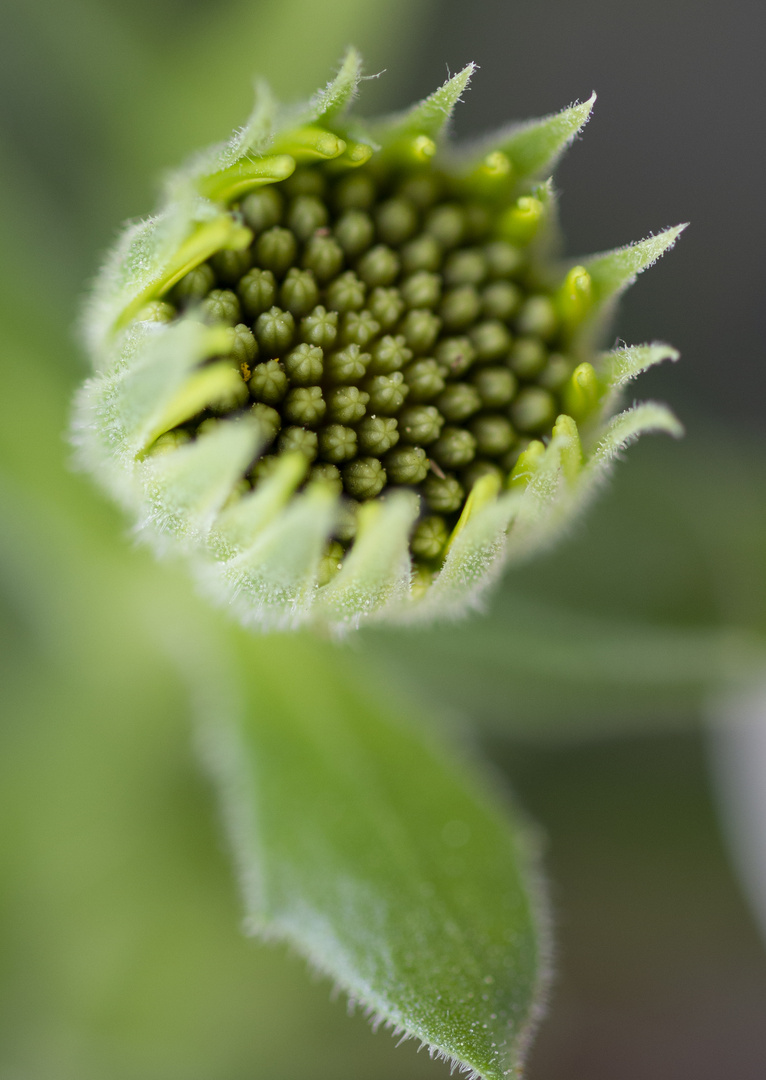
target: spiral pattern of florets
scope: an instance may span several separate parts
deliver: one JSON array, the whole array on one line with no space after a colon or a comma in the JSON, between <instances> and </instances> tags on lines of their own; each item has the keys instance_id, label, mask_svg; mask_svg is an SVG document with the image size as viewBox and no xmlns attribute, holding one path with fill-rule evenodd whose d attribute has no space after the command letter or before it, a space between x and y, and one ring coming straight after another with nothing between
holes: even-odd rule
<instances>
[{"instance_id":1,"label":"spiral pattern of florets","mask_svg":"<svg viewBox=\"0 0 766 1080\"><path fill-rule=\"evenodd\" d=\"M160 446L194 437L222 419L251 409L268 435L267 449L242 479L241 491L258 485L284 453L298 450L310 461L309 480L322 480L346 497L346 512L334 538L339 555L353 537L355 504L379 497L392 487L412 487L421 497L422 514L410 541L416 562L437 564L474 483L489 472L504 482L529 440L548 436L562 407L559 395L575 365L562 351L562 336L554 298L533 285L523 242L524 214L535 213L534 199L521 200L510 209L472 200L454 179L432 167L413 172L369 166L337 175L326 164L301 168L287 180L255 190L230 209L253 233L252 245L241 251L222 250L187 274L148 314L166 322L192 310L207 322L230 326L230 357L242 376L238 394L161 437Z\"/></svg>"}]
</instances>

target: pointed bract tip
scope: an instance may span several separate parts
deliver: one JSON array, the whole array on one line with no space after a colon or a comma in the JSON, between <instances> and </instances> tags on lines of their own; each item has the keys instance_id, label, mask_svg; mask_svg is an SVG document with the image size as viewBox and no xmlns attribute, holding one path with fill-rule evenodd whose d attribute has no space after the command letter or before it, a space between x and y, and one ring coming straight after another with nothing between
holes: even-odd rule
<instances>
[{"instance_id":1,"label":"pointed bract tip","mask_svg":"<svg viewBox=\"0 0 766 1080\"><path fill-rule=\"evenodd\" d=\"M549 173L562 155L590 118L596 97L595 91L585 102L575 104L559 112L501 130L481 139L469 152L480 157L492 149L500 151L508 156L512 164L515 178L520 180Z\"/></svg>"},{"instance_id":2,"label":"pointed bract tip","mask_svg":"<svg viewBox=\"0 0 766 1080\"><path fill-rule=\"evenodd\" d=\"M343 113L355 98L362 75L362 56L354 46L349 46L343 56L337 74L326 86L313 97L310 106L310 112L316 120Z\"/></svg>"},{"instance_id":3,"label":"pointed bract tip","mask_svg":"<svg viewBox=\"0 0 766 1080\"><path fill-rule=\"evenodd\" d=\"M381 125L381 131L387 141L395 141L402 137L417 135L425 135L435 139L442 133L449 121L455 108L477 67L475 63L471 62L455 75L446 80L437 90L410 109L384 120Z\"/></svg>"},{"instance_id":4,"label":"pointed bract tip","mask_svg":"<svg viewBox=\"0 0 766 1080\"><path fill-rule=\"evenodd\" d=\"M672 248L689 223L683 223L647 237L643 240L605 253L578 260L584 264L591 276L594 287L594 295L597 302L605 300L621 292L632 284L640 273L654 264L664 253Z\"/></svg>"}]
</instances>

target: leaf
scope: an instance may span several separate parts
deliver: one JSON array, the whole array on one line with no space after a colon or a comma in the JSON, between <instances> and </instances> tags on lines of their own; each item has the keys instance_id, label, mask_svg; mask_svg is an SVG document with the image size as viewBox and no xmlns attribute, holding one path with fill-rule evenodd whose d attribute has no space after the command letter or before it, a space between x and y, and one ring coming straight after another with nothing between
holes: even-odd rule
<instances>
[{"instance_id":1,"label":"leaf","mask_svg":"<svg viewBox=\"0 0 766 1080\"><path fill-rule=\"evenodd\" d=\"M597 359L598 373L605 385L605 390L598 410L600 418L604 419L612 413L629 383L642 373L654 366L668 360L676 362L681 354L673 347L661 342L655 342L650 344L627 346L623 346L601 354Z\"/></svg>"},{"instance_id":2,"label":"leaf","mask_svg":"<svg viewBox=\"0 0 766 1080\"><path fill-rule=\"evenodd\" d=\"M613 389L621 388L649 368L667 360L675 361L679 359L680 353L671 346L661 342L646 345L624 346L602 354L599 358L599 369L608 386Z\"/></svg>"},{"instance_id":3,"label":"leaf","mask_svg":"<svg viewBox=\"0 0 766 1080\"><path fill-rule=\"evenodd\" d=\"M166 533L191 536L206 536L219 512L234 489L242 473L255 455L262 438L258 424L246 417L233 424L219 423L215 429L187 445L159 458L149 458L141 464L149 502L145 509L145 524L151 524L158 534L155 539Z\"/></svg>"},{"instance_id":4,"label":"leaf","mask_svg":"<svg viewBox=\"0 0 766 1080\"><path fill-rule=\"evenodd\" d=\"M221 566L210 566L211 598L219 603L227 598L245 625L286 628L295 625L313 596L322 553L336 512L336 499L330 490L317 485L292 500L268 526L256 534L252 544L240 554ZM222 596L220 587L214 588L223 581L227 587Z\"/></svg>"},{"instance_id":5,"label":"leaf","mask_svg":"<svg viewBox=\"0 0 766 1080\"><path fill-rule=\"evenodd\" d=\"M402 137L424 135L436 140L448 123L456 106L476 69L475 63L470 63L458 73L446 81L439 89L411 108L373 125L373 131L388 143Z\"/></svg>"},{"instance_id":6,"label":"leaf","mask_svg":"<svg viewBox=\"0 0 766 1080\"><path fill-rule=\"evenodd\" d=\"M651 402L643 402L621 413L611 420L600 437L588 466L595 473L600 473L626 448L638 439L642 434L652 432L663 432L680 439L683 433L683 427L668 407L659 403Z\"/></svg>"},{"instance_id":7,"label":"leaf","mask_svg":"<svg viewBox=\"0 0 766 1080\"><path fill-rule=\"evenodd\" d=\"M561 156L590 118L596 96L594 92L588 100L548 116L502 129L489 135L467 148L473 156L482 157L491 151L501 151L511 160L514 181L537 175L546 175L551 172Z\"/></svg>"},{"instance_id":8,"label":"leaf","mask_svg":"<svg viewBox=\"0 0 766 1080\"><path fill-rule=\"evenodd\" d=\"M403 599L410 592L411 563L408 544L411 531L419 510L419 500L408 491L393 493L383 502L372 502L360 508L357 536L350 553L338 575L323 592L319 610L335 623L349 628L357 626L362 617L383 609L387 603Z\"/></svg>"},{"instance_id":9,"label":"leaf","mask_svg":"<svg viewBox=\"0 0 766 1080\"><path fill-rule=\"evenodd\" d=\"M350 47L346 52L337 75L311 100L310 113L315 121L328 121L345 111L356 95L362 72L362 60L358 51Z\"/></svg>"},{"instance_id":10,"label":"leaf","mask_svg":"<svg viewBox=\"0 0 766 1080\"><path fill-rule=\"evenodd\" d=\"M588 270L592 281L595 303L599 304L621 293L632 284L640 273L652 265L668 250L674 245L677 239L687 226L683 224L666 230L656 235L652 235L639 242L580 260Z\"/></svg>"},{"instance_id":11,"label":"leaf","mask_svg":"<svg viewBox=\"0 0 766 1080\"><path fill-rule=\"evenodd\" d=\"M544 954L529 866L528 839L501 794L466 762L436 745L380 686L361 683L358 660L306 636L268 637L258 642L233 634L231 651L249 695L232 738L212 722L207 730L210 760L222 789L252 932L288 942L349 994L375 1021L427 1043L431 1053L484 1080L516 1078L537 1008ZM209 720L219 720L222 699L216 694L209 706Z\"/></svg>"}]
</instances>

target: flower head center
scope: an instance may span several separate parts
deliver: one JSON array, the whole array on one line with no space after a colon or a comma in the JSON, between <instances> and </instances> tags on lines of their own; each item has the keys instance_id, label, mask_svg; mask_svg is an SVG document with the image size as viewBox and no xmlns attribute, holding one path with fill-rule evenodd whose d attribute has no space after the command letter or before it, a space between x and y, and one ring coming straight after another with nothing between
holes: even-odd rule
<instances>
[{"instance_id":1,"label":"flower head center","mask_svg":"<svg viewBox=\"0 0 766 1080\"><path fill-rule=\"evenodd\" d=\"M504 482L531 438L548 437L563 406L559 396L575 365L563 352L563 330L554 297L536 283L528 255L529 224L541 206L534 198L521 199L512 208L477 199L468 186L427 162L415 171L384 168L374 162L340 174L325 164L302 168L287 180L257 189L231 208L254 234L247 250L222 250L186 275L153 310L153 317L170 320L187 310L230 328L230 358L241 374L240 392L163 436L162 441L192 439L207 426L251 410L269 435L267 449L242 480L242 490L259 485L284 453L299 451L310 461L309 480L322 480L346 496L348 512L336 535L337 557L354 536L354 507L395 487L412 487L421 496L423 512L410 544L416 561L436 566L473 484L489 472Z\"/></svg>"}]
</instances>

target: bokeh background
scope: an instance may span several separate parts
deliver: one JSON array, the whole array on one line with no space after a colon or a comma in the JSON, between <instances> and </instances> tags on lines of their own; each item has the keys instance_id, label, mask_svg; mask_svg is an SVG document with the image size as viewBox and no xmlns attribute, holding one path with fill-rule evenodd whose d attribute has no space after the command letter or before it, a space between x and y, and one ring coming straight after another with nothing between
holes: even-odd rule
<instances>
[{"instance_id":1,"label":"bokeh background","mask_svg":"<svg viewBox=\"0 0 766 1080\"><path fill-rule=\"evenodd\" d=\"M689 429L684 444L647 441L630 452L609 493L561 549L509 576L485 617L423 633L366 632L352 648L360 668L453 722L469 721L545 836L559 945L551 1008L530 1061L531 1080L762 1077L766 1060L766 956L728 849L707 728L720 700L759 672L766 610L763 250L764 10L755 0L646 0L641 5L547 0L221 0L5 0L0 45L0 191L4 207L0 267L3 420L0 426L0 623L4 716L0 738L0 1079L5 1080L197 1080L415 1078L444 1075L445 1070L350 1017L297 958L246 941L212 792L196 761L188 689L165 645L180 624L216 634L220 619L197 602L178 567L158 566L126 537L124 523L69 466L65 432L72 390L86 372L73 329L80 296L118 222L152 208L158 174L199 145L221 137L249 111L252 75L264 74L282 96L300 98L325 81L347 42L355 42L369 60L363 112L404 106L472 59L481 69L455 121L458 136L559 108L598 91L594 118L557 173L569 253L607 249L684 219L692 222L679 247L627 294L615 332L629 342L663 338L681 348L683 361L645 376L639 393L669 400Z\"/></svg>"}]
</instances>

